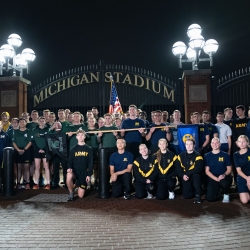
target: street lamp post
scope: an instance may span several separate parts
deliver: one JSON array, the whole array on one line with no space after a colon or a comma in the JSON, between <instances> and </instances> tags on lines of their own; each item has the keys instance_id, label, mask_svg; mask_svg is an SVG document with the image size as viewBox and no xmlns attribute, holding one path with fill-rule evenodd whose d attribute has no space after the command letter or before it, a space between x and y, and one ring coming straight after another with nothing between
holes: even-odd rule
<instances>
[{"instance_id":1,"label":"street lamp post","mask_svg":"<svg viewBox=\"0 0 250 250\"><path fill-rule=\"evenodd\" d=\"M11 34L8 38L7 40L8 44L5 44L0 47L0 75L3 75L3 70L8 71L11 69L13 70L13 77L17 76L16 75L17 70L18 71L20 72L21 77L23 73L23 69L27 69L27 74L31 73L30 72L30 62L34 61L36 57L36 56L33 50L28 48L24 49L21 54L16 54L16 49L22 45L22 40L20 36L16 34ZM13 61L13 64L9 64L11 63L9 62L12 57Z\"/></svg>"},{"instance_id":2,"label":"street lamp post","mask_svg":"<svg viewBox=\"0 0 250 250\"><path fill-rule=\"evenodd\" d=\"M182 69L182 63L185 62L191 62L192 64L192 69L194 70L198 70L198 65L200 61L210 61L210 66L213 66L213 56L216 52L217 51L219 46L217 41L213 39L210 39L205 42L204 38L201 34L202 30L200 26L197 24L193 24L188 27L187 34L189 38L190 39L188 44L189 46L188 50L187 47L183 42L179 41L173 44L172 51L174 55L178 57L178 67ZM209 55L209 58L200 58L199 59L202 48L203 49L205 53ZM182 59L182 58L186 53L187 59Z\"/></svg>"}]
</instances>

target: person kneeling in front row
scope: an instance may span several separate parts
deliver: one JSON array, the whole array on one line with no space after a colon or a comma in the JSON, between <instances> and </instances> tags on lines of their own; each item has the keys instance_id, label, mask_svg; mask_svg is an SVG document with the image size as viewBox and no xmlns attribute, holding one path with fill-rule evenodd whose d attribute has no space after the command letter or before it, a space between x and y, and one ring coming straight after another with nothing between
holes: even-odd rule
<instances>
[{"instance_id":1,"label":"person kneeling in front row","mask_svg":"<svg viewBox=\"0 0 250 250\"><path fill-rule=\"evenodd\" d=\"M135 193L136 191L135 197L139 199L146 198L153 198L153 194L155 189L154 181L156 178L157 173L154 169L154 167L152 163L152 157L148 155L148 149L146 145L144 144L140 144L139 148L139 152L141 155L134 161L133 166L133 171L135 179Z\"/></svg>"},{"instance_id":2,"label":"person kneeling in front row","mask_svg":"<svg viewBox=\"0 0 250 250\"><path fill-rule=\"evenodd\" d=\"M93 173L93 152L91 148L87 145L86 145L84 139L85 141L86 136L84 131L79 129L76 133L76 137L78 141L78 144L73 147L70 151L69 160L66 179L67 186L70 193L69 194L68 201L73 201L74 197L73 189L74 183L74 181L76 181L76 185L78 188L78 197L83 198L85 194L86 186L87 188L87 183L90 182L90 178Z\"/></svg>"},{"instance_id":3,"label":"person kneeling in front row","mask_svg":"<svg viewBox=\"0 0 250 250\"><path fill-rule=\"evenodd\" d=\"M237 140L236 143L240 150L234 153L234 161L237 172L237 184L240 200L243 204L247 204L250 200L250 157L249 138L245 135L240 135Z\"/></svg>"},{"instance_id":4,"label":"person kneeling in front row","mask_svg":"<svg viewBox=\"0 0 250 250\"><path fill-rule=\"evenodd\" d=\"M129 199L130 197L130 193L132 178L132 172L131 174L133 163L133 156L130 152L125 151L126 143L124 139L118 139L116 143L118 151L114 153L110 156L110 172L112 183L112 193L113 197L119 197L123 195L124 195L124 199Z\"/></svg>"},{"instance_id":5,"label":"person kneeling in front row","mask_svg":"<svg viewBox=\"0 0 250 250\"><path fill-rule=\"evenodd\" d=\"M158 174L157 179L157 184L156 199L158 199L163 200L168 198L171 200L175 198L174 189L175 189L176 181L176 177L175 162L177 158L177 156L167 148L168 144L166 139L159 139L158 144L159 150L153 156L153 164Z\"/></svg>"},{"instance_id":6,"label":"person kneeling in front row","mask_svg":"<svg viewBox=\"0 0 250 250\"><path fill-rule=\"evenodd\" d=\"M195 197L194 203L201 203L201 174L203 170L203 159L201 155L197 152L194 150L195 146L195 140L190 138L185 141L185 143L186 151L184 151L178 155L176 163L176 168L178 176L182 178L182 192L183 196L185 199L189 199Z\"/></svg>"},{"instance_id":7,"label":"person kneeling in front row","mask_svg":"<svg viewBox=\"0 0 250 250\"><path fill-rule=\"evenodd\" d=\"M220 143L219 138L213 138L211 142L212 151L208 153L204 156L205 160L205 170L207 177L208 175L207 187L206 200L211 201L215 201L220 199L220 190L222 187L223 193L223 198L222 203L230 203L229 194L229 190L232 182L232 178L231 174L232 170L230 159L230 156L226 153L220 150Z\"/></svg>"}]
</instances>

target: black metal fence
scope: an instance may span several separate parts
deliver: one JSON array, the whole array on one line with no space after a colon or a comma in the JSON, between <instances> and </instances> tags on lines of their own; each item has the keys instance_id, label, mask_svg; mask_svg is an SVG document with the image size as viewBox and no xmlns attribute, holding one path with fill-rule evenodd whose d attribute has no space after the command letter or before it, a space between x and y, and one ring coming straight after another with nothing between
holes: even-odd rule
<instances>
[{"instance_id":1,"label":"black metal fence","mask_svg":"<svg viewBox=\"0 0 250 250\"><path fill-rule=\"evenodd\" d=\"M213 81L212 86L213 84L213 97L212 106L213 116L215 117L216 113L220 111L222 112L225 108L229 107L235 110L235 107L239 105L244 105L248 110L250 105L250 68L240 69L237 73L236 71L223 77L217 81Z\"/></svg>"}]
</instances>

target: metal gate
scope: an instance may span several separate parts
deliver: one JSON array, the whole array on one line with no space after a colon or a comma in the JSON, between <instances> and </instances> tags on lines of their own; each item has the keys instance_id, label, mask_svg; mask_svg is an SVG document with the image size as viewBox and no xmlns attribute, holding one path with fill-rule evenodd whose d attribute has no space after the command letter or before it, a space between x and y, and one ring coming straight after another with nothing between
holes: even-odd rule
<instances>
[{"instance_id":1,"label":"metal gate","mask_svg":"<svg viewBox=\"0 0 250 250\"><path fill-rule=\"evenodd\" d=\"M119 65L104 64L101 60L98 65L89 65L62 72L51 77L45 81L29 88L29 110L35 109L39 111L46 109L56 112L60 108L64 109L68 108L72 111L79 111L84 114L94 106L97 107L101 115L107 113L109 105L110 93L110 82L109 75L113 75L117 91L123 109L125 112L130 104L135 104L143 110L149 115L151 110L166 110L171 113L173 110L178 109L183 113L183 88L182 81L176 82L171 81L165 77L147 70L135 67Z\"/></svg>"}]
</instances>

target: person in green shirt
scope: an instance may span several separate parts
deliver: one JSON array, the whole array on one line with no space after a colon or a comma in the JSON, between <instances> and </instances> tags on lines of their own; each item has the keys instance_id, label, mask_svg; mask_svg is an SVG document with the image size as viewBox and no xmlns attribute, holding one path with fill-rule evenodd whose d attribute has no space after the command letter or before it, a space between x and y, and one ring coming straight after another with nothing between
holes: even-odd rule
<instances>
[{"instance_id":1,"label":"person in green shirt","mask_svg":"<svg viewBox=\"0 0 250 250\"><path fill-rule=\"evenodd\" d=\"M39 115L37 110L32 110L31 115L31 117L32 121L27 123L26 125L26 128L30 131L32 131L34 127L35 128L39 126L38 123L38 121ZM33 182L33 178L35 166L33 153L33 149L32 148L30 152L31 154L30 158L31 156L30 172L31 185L35 184ZM25 121L27 122L27 120Z\"/></svg>"},{"instance_id":2,"label":"person in green shirt","mask_svg":"<svg viewBox=\"0 0 250 250\"><path fill-rule=\"evenodd\" d=\"M45 150L46 146L45 137L44 137L48 132L48 127L45 127L46 122L45 117L41 116L38 120L39 127L33 129L31 133L31 140L33 148L33 152L35 164L35 171L34 184L33 189L39 189L39 183L40 171L41 161L43 164L43 166L45 170L45 177L47 184L45 185L45 189L50 189L50 172L48 163L46 160L46 154Z\"/></svg>"},{"instance_id":3,"label":"person in green shirt","mask_svg":"<svg viewBox=\"0 0 250 250\"><path fill-rule=\"evenodd\" d=\"M73 113L73 123L71 125L67 126L67 132L69 139L69 151L73 146L77 145L76 131L80 129L80 128L86 132L88 131L88 129L86 125L80 122L81 118L81 113L77 111ZM87 138L89 137L87 136L86 136Z\"/></svg>"},{"instance_id":4,"label":"person in green shirt","mask_svg":"<svg viewBox=\"0 0 250 250\"><path fill-rule=\"evenodd\" d=\"M105 125L99 129L100 131L98 134L99 141L102 143L102 147L108 148L111 153L110 154L115 153L113 152L117 151L116 142L118 134L115 130L119 130L118 129L117 127L113 125L113 120L111 114L108 113L104 115L105 123ZM100 132L103 131L107 131L107 130L112 132Z\"/></svg>"},{"instance_id":5,"label":"person in green shirt","mask_svg":"<svg viewBox=\"0 0 250 250\"><path fill-rule=\"evenodd\" d=\"M20 118L19 121L19 129L15 131L13 139L13 148L14 146L16 152L15 153L16 157L15 161L17 164L18 171L17 172L17 176L18 188L21 188L20 183L22 166L24 170L23 176L23 179L26 180L26 184L25 188L30 190L30 166L31 148L30 150L31 145L30 136L30 132L26 127L26 121L24 118Z\"/></svg>"},{"instance_id":6,"label":"person in green shirt","mask_svg":"<svg viewBox=\"0 0 250 250\"><path fill-rule=\"evenodd\" d=\"M91 147L93 151L93 164L94 174L95 186L97 187L98 171L98 150L99 144L97 138L97 133L89 133L85 140L87 145ZM100 130L96 128L96 119L93 117L89 117L88 120L88 131L97 131Z\"/></svg>"}]
</instances>

